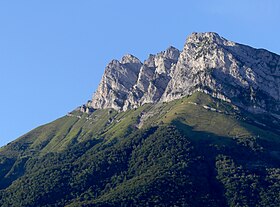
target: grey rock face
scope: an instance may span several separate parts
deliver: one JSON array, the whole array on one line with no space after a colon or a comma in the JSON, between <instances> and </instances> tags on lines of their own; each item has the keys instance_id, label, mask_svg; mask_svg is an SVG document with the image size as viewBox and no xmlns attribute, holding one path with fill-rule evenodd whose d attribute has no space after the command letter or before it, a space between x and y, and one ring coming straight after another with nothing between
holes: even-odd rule
<instances>
[{"instance_id":1,"label":"grey rock face","mask_svg":"<svg viewBox=\"0 0 280 207\"><path fill-rule=\"evenodd\" d=\"M152 55L146 60L141 68L136 82L129 94L128 98L125 102L124 109L125 110L129 108L134 108L140 105L147 103L153 103L159 101L166 88L167 85L171 78L170 76L172 68L174 68L178 60L179 54L180 54L179 50L173 47L169 47L166 51L159 53L156 55Z\"/></svg>"},{"instance_id":2,"label":"grey rock face","mask_svg":"<svg viewBox=\"0 0 280 207\"><path fill-rule=\"evenodd\" d=\"M111 61L106 68L104 74L96 92L93 96L92 103L92 108L112 108L116 110L125 110L136 107L145 103L151 103L159 101L170 79L170 70L176 65L180 52L179 50L173 47L169 47L167 50L156 55L150 55L143 65L136 57L129 55L124 56L121 61L115 60Z\"/></svg>"},{"instance_id":3,"label":"grey rock face","mask_svg":"<svg viewBox=\"0 0 280 207\"><path fill-rule=\"evenodd\" d=\"M215 33L200 33L202 34L193 33L187 40L174 71L173 77L170 81L161 100L164 101L170 101L190 94L198 90L203 91L221 99L228 100L245 109L255 113L268 111L277 113L279 111L280 91L280 68L279 66L280 60L279 56L264 50L259 50L232 42L220 37Z\"/></svg>"},{"instance_id":4,"label":"grey rock face","mask_svg":"<svg viewBox=\"0 0 280 207\"><path fill-rule=\"evenodd\" d=\"M135 83L137 79L142 63L135 57L131 55L125 55L121 61L115 60L111 61L107 66L104 74L96 92L93 96L92 101L92 108L112 108L116 110L122 110L123 106L128 94Z\"/></svg>"},{"instance_id":5,"label":"grey rock face","mask_svg":"<svg viewBox=\"0 0 280 207\"><path fill-rule=\"evenodd\" d=\"M124 56L120 62L114 60L107 66L99 87L92 100L92 108L113 108L117 110L124 110L137 107L146 103L165 102L180 98L198 91L202 91L220 99L231 102L247 110L255 113L268 112L280 117L280 56L262 49L256 49L226 40L215 33L193 33L188 37L183 49L181 52L172 46L165 51L151 56L142 64L137 58L130 55Z\"/></svg>"}]
</instances>

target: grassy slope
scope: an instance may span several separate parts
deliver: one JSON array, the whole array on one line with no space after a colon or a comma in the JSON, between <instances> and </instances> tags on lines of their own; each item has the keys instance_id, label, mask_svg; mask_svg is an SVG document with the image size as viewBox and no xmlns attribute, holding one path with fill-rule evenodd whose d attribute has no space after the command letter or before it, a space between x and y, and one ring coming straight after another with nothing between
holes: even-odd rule
<instances>
[{"instance_id":1,"label":"grassy slope","mask_svg":"<svg viewBox=\"0 0 280 207\"><path fill-rule=\"evenodd\" d=\"M202 149L206 146L205 151L218 151L224 154L224 157L218 159L217 163L229 162L233 162L231 159L227 160L229 155L228 150L238 158L234 161L238 164L245 166L260 166L269 167L274 170L276 165L268 166L268 159L274 159L279 162L280 154L279 150L280 144L280 136L265 128L261 128L253 124L246 121L246 117L240 111L230 104L214 99L207 95L202 93L195 93L192 96L166 103L162 103L155 105L151 105L147 104L137 109L119 113L112 110L98 110L89 115L78 112L72 112L73 116L65 116L51 123L37 128L4 147L0 149L0 179L1 187L11 189L21 182L20 177L24 175L28 169L27 164L32 157L45 157L52 153L63 153L80 143L82 144L92 140L100 140L105 147L115 143L115 140L121 140L138 131L139 125L143 130L148 129L152 126L159 126L166 127L173 125L196 146ZM97 201L102 202L120 195L128 194L128 188L135 188L136 183L140 182L138 186L148 186L148 184L142 183L146 176L152 176L144 173L118 185L115 189L100 197ZM93 147L90 152L85 152L76 162L77 166L81 163L87 163L84 168L90 168L88 161L93 156L97 158L107 159L103 154L104 147L99 149L101 154L96 153L98 150ZM263 152L264 156L258 160L250 157L258 154ZM223 171L226 164L221 165L217 165L217 171ZM87 175L86 171L76 174L79 178ZM240 152L230 151L229 148L235 148L240 150L241 156L237 155ZM222 174L219 179L223 181ZM152 143L148 148L153 148ZM242 158L242 153L247 156ZM60 168L64 165L59 164ZM249 149L250 153L246 153Z\"/></svg>"},{"instance_id":2,"label":"grassy slope","mask_svg":"<svg viewBox=\"0 0 280 207\"><path fill-rule=\"evenodd\" d=\"M203 131L212 133L219 136L229 137L233 137L241 139L255 136L264 139L273 140L278 141L278 136L271 132L259 128L243 121L238 110L234 110L230 104L218 100L214 100L209 96L202 93L196 93L188 97L168 103L163 103L156 105L151 105L147 104L135 110L130 110L126 112L117 113L112 110L97 110L89 116L78 112L74 112L75 116L71 117L67 116L61 118L49 124L39 127L35 129L4 147L0 149L1 154L11 157L17 157L19 154L30 153L34 151L44 153L62 151L66 149L70 145L76 142L84 141L93 137L111 139L123 136L137 128L141 114L148 115L144 122L143 128L155 125L169 124L176 120L181 122L191 127L195 131ZM214 112L202 106L208 106L219 110L219 112ZM81 116L80 120L77 116Z\"/></svg>"}]
</instances>

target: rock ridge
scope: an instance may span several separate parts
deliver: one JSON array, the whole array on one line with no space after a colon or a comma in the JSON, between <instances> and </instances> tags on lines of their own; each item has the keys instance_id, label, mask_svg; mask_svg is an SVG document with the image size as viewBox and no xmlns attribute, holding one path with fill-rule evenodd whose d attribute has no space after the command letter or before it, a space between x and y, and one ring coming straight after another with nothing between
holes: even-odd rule
<instances>
[{"instance_id":1,"label":"rock ridge","mask_svg":"<svg viewBox=\"0 0 280 207\"><path fill-rule=\"evenodd\" d=\"M120 111L138 107L146 103L168 102L191 94L197 91L201 91L209 94L215 97L232 103L248 111L255 113L269 113L274 115L280 117L280 56L263 49L257 49L230 41L213 32L207 32L205 33L193 33L187 38L182 51L172 46L157 54L149 56L143 63L137 58L132 55L125 55L120 61L116 60L112 60L107 66L98 88L91 101L91 106L96 109L103 108L111 108Z\"/></svg>"}]
</instances>

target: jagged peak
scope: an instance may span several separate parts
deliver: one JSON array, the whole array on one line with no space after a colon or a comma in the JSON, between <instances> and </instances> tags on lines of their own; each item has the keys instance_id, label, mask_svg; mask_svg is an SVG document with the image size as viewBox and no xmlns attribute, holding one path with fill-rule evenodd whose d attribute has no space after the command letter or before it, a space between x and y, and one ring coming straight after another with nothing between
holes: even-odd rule
<instances>
[{"instance_id":1,"label":"jagged peak","mask_svg":"<svg viewBox=\"0 0 280 207\"><path fill-rule=\"evenodd\" d=\"M119 65L120 63L120 61L116 59L112 59L108 64L107 67L109 67L113 65Z\"/></svg>"},{"instance_id":2,"label":"jagged peak","mask_svg":"<svg viewBox=\"0 0 280 207\"><path fill-rule=\"evenodd\" d=\"M121 63L118 61L120 60L114 59L110 61L107 65L105 69L105 71L103 75L103 77L108 75L108 74L112 73L113 70L119 68Z\"/></svg>"},{"instance_id":3,"label":"jagged peak","mask_svg":"<svg viewBox=\"0 0 280 207\"><path fill-rule=\"evenodd\" d=\"M180 50L175 47L171 45L172 46L170 46L165 50L168 51L178 51Z\"/></svg>"},{"instance_id":4,"label":"jagged peak","mask_svg":"<svg viewBox=\"0 0 280 207\"><path fill-rule=\"evenodd\" d=\"M180 54L180 50L172 46L169 46L167 49L161 52L156 54L157 55L153 54L150 54L146 60L144 62L145 65L149 67L155 67L155 59L160 57L164 57L170 59L176 60L178 59Z\"/></svg>"},{"instance_id":5,"label":"jagged peak","mask_svg":"<svg viewBox=\"0 0 280 207\"><path fill-rule=\"evenodd\" d=\"M212 32L201 32L203 33L198 32L195 32L191 33L187 38L187 42L193 42L200 41L205 39L216 40L220 40L221 38L218 33Z\"/></svg>"},{"instance_id":6,"label":"jagged peak","mask_svg":"<svg viewBox=\"0 0 280 207\"><path fill-rule=\"evenodd\" d=\"M125 54L127 55L124 55L121 59L120 63L123 64L131 63L142 64L140 60L136 57L135 56L130 54Z\"/></svg>"},{"instance_id":7,"label":"jagged peak","mask_svg":"<svg viewBox=\"0 0 280 207\"><path fill-rule=\"evenodd\" d=\"M150 54L148 58L144 61L144 64L149 67L154 67L154 60L156 55L152 54Z\"/></svg>"},{"instance_id":8,"label":"jagged peak","mask_svg":"<svg viewBox=\"0 0 280 207\"><path fill-rule=\"evenodd\" d=\"M219 45L233 45L234 43L220 36L218 33L214 32L205 32L201 33L197 32L193 32L192 34L187 37L186 44L194 43L194 44L206 42L207 41L209 43L215 43Z\"/></svg>"},{"instance_id":9,"label":"jagged peak","mask_svg":"<svg viewBox=\"0 0 280 207\"><path fill-rule=\"evenodd\" d=\"M133 106L139 106L144 103L152 103L160 101L167 102L190 94L199 89L209 91L213 96L218 97L223 100L226 98L236 100L235 104L239 105L247 110L253 104L259 107L274 113L279 111L279 81L270 76L269 72L264 73L263 70L271 71L271 66L276 67L279 61L270 53L264 57L264 54L256 55L256 49L248 47L244 48L242 45L227 40L214 32L196 33L191 34L187 39L185 46L182 51L172 46L161 52L150 56L143 63L137 58L130 54L123 56L121 60L112 60L107 67L97 92L92 99L92 108L114 108L118 110L125 110ZM248 92L248 84L258 88L258 90ZM264 103L259 97L263 97L264 95L268 101ZM249 93L260 94L254 97ZM271 105L271 102L276 103L273 109ZM247 64L241 64L240 60Z\"/></svg>"},{"instance_id":10,"label":"jagged peak","mask_svg":"<svg viewBox=\"0 0 280 207\"><path fill-rule=\"evenodd\" d=\"M180 54L180 50L172 46L170 46L164 51L164 55L168 58L173 59L178 59L178 58Z\"/></svg>"},{"instance_id":11,"label":"jagged peak","mask_svg":"<svg viewBox=\"0 0 280 207\"><path fill-rule=\"evenodd\" d=\"M112 72L112 71L119 70L127 69L129 68L133 70L134 71L138 72L140 68L142 65L141 61L136 57L130 54L126 54L120 59L122 60L113 59L109 62L105 69L105 75ZM122 66L126 64L130 64L130 66L129 67L125 66L126 67Z\"/></svg>"}]
</instances>

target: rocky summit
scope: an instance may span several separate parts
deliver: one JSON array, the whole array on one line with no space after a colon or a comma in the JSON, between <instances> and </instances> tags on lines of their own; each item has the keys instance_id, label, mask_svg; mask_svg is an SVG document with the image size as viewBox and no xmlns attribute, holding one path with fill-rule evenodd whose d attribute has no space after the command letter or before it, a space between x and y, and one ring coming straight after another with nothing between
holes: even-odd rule
<instances>
[{"instance_id":1,"label":"rocky summit","mask_svg":"<svg viewBox=\"0 0 280 207\"><path fill-rule=\"evenodd\" d=\"M263 49L257 49L230 41L212 32L205 33L192 33L187 39L182 51L172 47L167 48L166 50L155 55L151 55L143 63L138 59L131 55L125 55L121 61L115 60L109 63L107 67L97 90L93 97L91 107L98 109L111 108L120 111L138 107L146 103L168 102L177 99L190 95L197 91L201 91L219 99L232 103L247 111L254 113L267 113L280 119L280 56Z\"/></svg>"}]
</instances>

